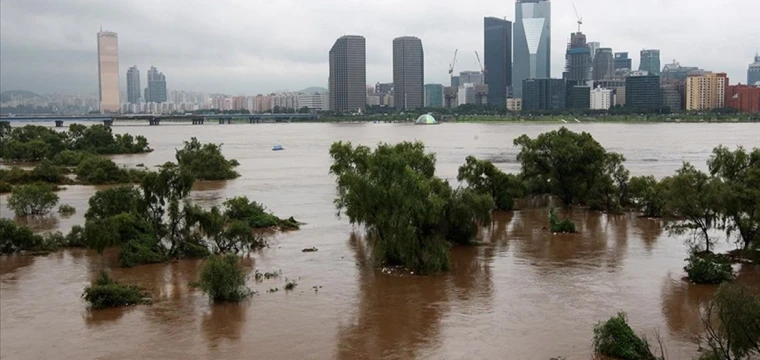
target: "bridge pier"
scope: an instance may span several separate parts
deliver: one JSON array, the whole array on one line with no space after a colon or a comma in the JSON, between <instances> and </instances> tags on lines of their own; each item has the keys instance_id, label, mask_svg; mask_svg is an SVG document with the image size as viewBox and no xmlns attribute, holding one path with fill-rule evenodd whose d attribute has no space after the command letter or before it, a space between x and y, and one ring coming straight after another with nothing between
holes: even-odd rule
<instances>
[{"instance_id":1,"label":"bridge pier","mask_svg":"<svg viewBox=\"0 0 760 360\"><path fill-rule=\"evenodd\" d=\"M203 125L204 123L204 119L200 118L201 119L192 119L192 124L195 125Z\"/></svg>"},{"instance_id":2,"label":"bridge pier","mask_svg":"<svg viewBox=\"0 0 760 360\"><path fill-rule=\"evenodd\" d=\"M110 128L113 124L113 120L111 119L107 120L103 120L103 125L106 127Z\"/></svg>"},{"instance_id":3,"label":"bridge pier","mask_svg":"<svg viewBox=\"0 0 760 360\"><path fill-rule=\"evenodd\" d=\"M62 120L56 120L55 122L55 126L58 128L63 127L63 125L64 121Z\"/></svg>"},{"instance_id":4,"label":"bridge pier","mask_svg":"<svg viewBox=\"0 0 760 360\"><path fill-rule=\"evenodd\" d=\"M147 120L149 120L149 125L152 126L158 126L160 123L160 119L156 117L153 117Z\"/></svg>"}]
</instances>

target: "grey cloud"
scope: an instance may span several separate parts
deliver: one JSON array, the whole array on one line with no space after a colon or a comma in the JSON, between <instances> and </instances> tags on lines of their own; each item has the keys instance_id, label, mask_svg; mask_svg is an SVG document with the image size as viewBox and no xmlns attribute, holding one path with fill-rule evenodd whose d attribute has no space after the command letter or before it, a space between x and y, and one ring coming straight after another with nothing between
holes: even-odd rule
<instances>
[{"instance_id":1,"label":"grey cloud","mask_svg":"<svg viewBox=\"0 0 760 360\"><path fill-rule=\"evenodd\" d=\"M72 0L3 0L0 4L0 85L3 89L22 88L40 92L71 91L94 93L97 87L96 34L100 26L119 33L121 73L135 63L145 73L152 64L166 74L169 88L177 89L250 94L327 85L327 53L337 37L346 34L360 34L367 38L368 82L390 81L392 77L391 41L397 36L408 35L421 37L425 51L426 82L448 83L447 69L456 48L461 50L456 71L478 69L473 51L482 49L482 20L485 15L514 19L514 2L510 0L385 0L381 1L353 0L229 0L225 1L141 0L102 1ZM567 38L577 27L572 1L584 18L583 31L591 41L598 41L616 51L629 51L637 65L639 49L661 48L663 64L675 58L683 64L728 73L732 83L745 80L747 65L760 45L760 29L753 14L760 13L760 2L753 0L604 0L553 0L552 5L552 74L561 77Z\"/></svg>"}]
</instances>

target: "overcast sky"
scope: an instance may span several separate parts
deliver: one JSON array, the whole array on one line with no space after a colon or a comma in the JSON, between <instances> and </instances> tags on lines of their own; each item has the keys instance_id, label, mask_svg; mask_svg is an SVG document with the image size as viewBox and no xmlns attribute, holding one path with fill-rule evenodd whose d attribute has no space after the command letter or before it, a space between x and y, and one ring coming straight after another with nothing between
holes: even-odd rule
<instances>
[{"instance_id":1,"label":"overcast sky","mask_svg":"<svg viewBox=\"0 0 760 360\"><path fill-rule=\"evenodd\" d=\"M479 69L473 51L483 52L483 16L505 17L514 21L514 0L148 0L1 0L0 5L0 86L3 90L24 89L45 93L58 91L97 93L96 34L100 27L119 33L120 87L125 88L126 70L133 65L139 66L144 87L148 66L155 66L166 75L168 88L234 94L251 94L328 85L328 52L337 37L346 34L364 35L367 46L367 82L392 82L392 38L405 35L420 37L425 48L425 83L449 83L447 70L455 49L459 48L459 60L455 71ZM629 51L637 68L641 48L661 48L662 65L676 59L682 64L728 73L731 83L746 82L746 69L760 45L760 0L552 0L552 77L561 77L567 38L577 28L572 2L583 18L582 30L588 38L616 51Z\"/></svg>"}]
</instances>

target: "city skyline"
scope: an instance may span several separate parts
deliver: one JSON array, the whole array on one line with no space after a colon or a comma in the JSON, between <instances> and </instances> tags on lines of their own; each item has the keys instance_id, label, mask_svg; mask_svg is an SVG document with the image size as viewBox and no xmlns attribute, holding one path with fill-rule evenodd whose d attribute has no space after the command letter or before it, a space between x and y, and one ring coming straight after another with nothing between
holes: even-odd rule
<instances>
[{"instance_id":1,"label":"city skyline","mask_svg":"<svg viewBox=\"0 0 760 360\"><path fill-rule=\"evenodd\" d=\"M179 6L169 1L150 11L138 0L126 1L115 4L95 4L72 0L39 6L39 2L8 0L1 3L0 70L2 89L25 89L42 93L65 91L95 93L92 84L97 83L95 45L89 39L100 26L119 33L120 63L134 65L144 70L155 63L172 76L172 88L194 91L255 94L317 86L327 87L327 60L324 55L336 37L351 33L367 38L367 83L386 82L392 79L392 52L387 45L393 38L406 34L419 37L425 45L426 83L448 84L448 67L456 47L461 51L455 72L478 69L473 50L482 51L482 18L492 16L515 21L514 1L480 1L476 7L452 2L452 6L433 6L436 2L425 0L409 4L409 14L397 14L389 4L318 3L296 2L296 9L278 4L270 4L272 12L292 15L299 31L290 31L280 24L264 19L220 25L218 21L203 20L238 16L255 10L260 4L254 0L235 7L204 4L194 8ZM590 41L596 41L616 52L628 52L638 69L638 53L645 48L661 49L662 64L674 60L716 72L725 72L738 82L746 77L746 68L760 44L753 44L759 36L748 15L760 9L760 3L734 0L732 5L705 2L696 8L692 2L679 0L660 6L658 0L645 1L635 6L613 4L603 10L591 0L574 1L584 21L582 29ZM571 3L554 0L552 4L552 77L560 77L564 63L564 50L569 34L577 28ZM705 26L693 27L687 18L719 11L723 15ZM176 23L160 24L161 11L177 6ZM694 37L711 45L708 52L693 46ZM154 31L139 25L154 20L161 29ZM57 28L53 37L35 29L46 29ZM246 33L266 34L248 40ZM324 17L307 16L313 13L325 13ZM386 24L377 29L367 23ZM125 76L125 68L120 70L120 80ZM428 14L422 21L418 13Z\"/></svg>"}]
</instances>

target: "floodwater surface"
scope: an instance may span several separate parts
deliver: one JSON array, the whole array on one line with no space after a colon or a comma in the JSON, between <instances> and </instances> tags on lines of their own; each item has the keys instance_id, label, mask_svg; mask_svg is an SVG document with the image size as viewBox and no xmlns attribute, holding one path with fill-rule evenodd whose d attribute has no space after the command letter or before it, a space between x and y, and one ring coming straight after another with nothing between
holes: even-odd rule
<instances>
[{"instance_id":1,"label":"floodwater surface","mask_svg":"<svg viewBox=\"0 0 760 360\"><path fill-rule=\"evenodd\" d=\"M608 215L574 209L563 213L577 223L579 234L554 236L542 229L549 221L546 207L494 214L494 223L480 234L485 246L452 248L452 270L442 275L422 277L391 277L372 267L371 256L360 230L336 215L328 149L333 141L343 140L373 146L379 143L420 139L438 158L437 174L455 184L457 169L469 155L491 160L508 173L519 171L513 139L524 133L533 137L560 125L526 125L444 124L437 126L386 124L298 124L121 126L116 125L114 132L146 136L155 151L149 154L112 157L118 164L155 166L174 159L174 149L193 136L204 142L222 143L225 156L239 160L241 177L228 182L198 182L190 198L202 206L220 205L225 198L243 195L262 203L282 218L292 216L305 223L301 230L275 235L268 248L252 254L243 261L248 271L282 271L281 278L247 283L259 294L240 304L210 304L207 297L188 285L198 278L201 261L180 261L126 269L118 267L115 251L68 250L40 257L0 256L0 357L4 359L408 359L548 359L557 355L575 359L590 359L593 325L623 310L635 331L652 336L659 331L672 359L688 359L696 353L695 341L700 334L699 303L710 299L716 287L690 284L682 280L687 247L683 238L671 237L659 221L638 218L634 214ZM760 124L567 124L574 131L589 131L606 149L624 154L633 175L668 176L686 160L703 169L713 147L718 145L760 147ZM155 304L91 312L79 295L101 269L109 269L117 280L135 283L153 292ZM50 216L41 220L20 220L38 231L67 230L82 223L88 200L98 188L72 185L58 195L78 211L71 217ZM740 281L760 285L757 267L738 267ZM11 217L6 196L0 196L0 216ZM285 278L297 281L295 291L283 291ZM273 144L282 144L286 151L271 152ZM319 252L303 253L306 247L317 247ZM724 250L735 246L721 241Z\"/></svg>"}]
</instances>

